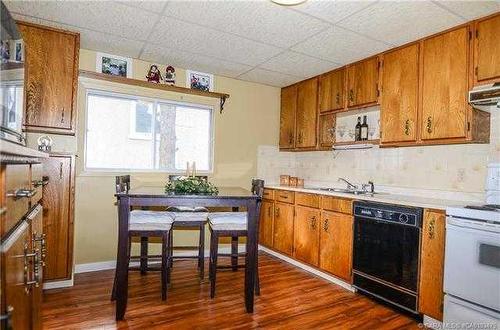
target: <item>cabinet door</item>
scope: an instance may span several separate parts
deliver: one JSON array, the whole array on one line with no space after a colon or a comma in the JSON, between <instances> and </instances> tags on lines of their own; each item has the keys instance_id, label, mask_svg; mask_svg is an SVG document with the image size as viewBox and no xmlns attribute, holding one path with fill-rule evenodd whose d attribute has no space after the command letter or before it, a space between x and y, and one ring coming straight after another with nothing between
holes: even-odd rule
<instances>
[{"instance_id":1,"label":"cabinet door","mask_svg":"<svg viewBox=\"0 0 500 330\"><path fill-rule=\"evenodd\" d=\"M43 189L43 197L42 201L44 209L43 216L43 231L46 235L46 247L48 252L46 258L45 280L62 280L71 278L73 245L72 239L73 237L73 200L72 196L73 192L73 161L72 157L64 156L53 156L43 160L44 170L44 176L48 176L49 182Z\"/></svg>"},{"instance_id":2,"label":"cabinet door","mask_svg":"<svg viewBox=\"0 0 500 330\"><path fill-rule=\"evenodd\" d=\"M442 320L443 314L443 298L444 296L443 289L444 257L445 247L445 214L441 212L425 210L424 215L422 233L419 297L419 312L438 320Z\"/></svg>"},{"instance_id":3,"label":"cabinet door","mask_svg":"<svg viewBox=\"0 0 500 330\"><path fill-rule=\"evenodd\" d=\"M273 248L277 250L288 255L292 255L293 251L293 229L294 218L293 209L294 211L293 205L279 202L275 202L274 228Z\"/></svg>"},{"instance_id":4,"label":"cabinet door","mask_svg":"<svg viewBox=\"0 0 500 330\"><path fill-rule=\"evenodd\" d=\"M417 132L418 84L419 66L418 68L419 44L414 44L404 48L384 54L383 63L382 88L381 103L381 131L383 132L381 140L382 143L405 142L416 141L417 137Z\"/></svg>"},{"instance_id":5,"label":"cabinet door","mask_svg":"<svg viewBox=\"0 0 500 330\"><path fill-rule=\"evenodd\" d=\"M366 106L372 104L376 104L378 100L378 81L379 67L378 58L374 57L348 66L347 70L348 90L347 95L348 103L348 107Z\"/></svg>"},{"instance_id":6,"label":"cabinet door","mask_svg":"<svg viewBox=\"0 0 500 330\"><path fill-rule=\"evenodd\" d=\"M350 215L339 213L323 211L321 215L320 254L320 268L327 271L351 283L352 267L353 217Z\"/></svg>"},{"instance_id":7,"label":"cabinet door","mask_svg":"<svg viewBox=\"0 0 500 330\"><path fill-rule=\"evenodd\" d=\"M31 285L26 283L32 280L32 266L33 258L28 256L30 251L29 228L27 223L23 221L14 233L6 240L2 240L2 256L1 260L2 272L5 281L2 285L2 314L11 311L11 324L13 329L31 329L32 317L32 292Z\"/></svg>"},{"instance_id":8,"label":"cabinet door","mask_svg":"<svg viewBox=\"0 0 500 330\"><path fill-rule=\"evenodd\" d=\"M297 109L296 132L296 141L295 146L298 148L311 148L316 146L317 107L318 85L318 78L313 78L299 83L298 86Z\"/></svg>"},{"instance_id":9,"label":"cabinet door","mask_svg":"<svg viewBox=\"0 0 500 330\"><path fill-rule=\"evenodd\" d=\"M422 95L421 138L425 140L455 138L466 138L468 104L467 99L469 71L468 67L469 41L468 26L457 29L422 41L423 64Z\"/></svg>"},{"instance_id":10,"label":"cabinet door","mask_svg":"<svg viewBox=\"0 0 500 330\"><path fill-rule=\"evenodd\" d=\"M20 23L20 29L26 46L25 51L26 62L25 67L26 110L24 123L27 130L67 133L74 133L77 82L78 66L79 38L78 34L70 33L25 23Z\"/></svg>"},{"instance_id":11,"label":"cabinet door","mask_svg":"<svg viewBox=\"0 0 500 330\"><path fill-rule=\"evenodd\" d=\"M319 105L320 112L325 112L343 109L344 108L345 74L345 68L331 72L320 76L319 88L320 90L320 98Z\"/></svg>"},{"instance_id":12,"label":"cabinet door","mask_svg":"<svg viewBox=\"0 0 500 330\"><path fill-rule=\"evenodd\" d=\"M316 266L318 265L319 251L319 231L320 211L317 209L306 207L296 206L295 210L296 212L296 218L294 224L294 257L297 259Z\"/></svg>"},{"instance_id":13,"label":"cabinet door","mask_svg":"<svg viewBox=\"0 0 500 330\"><path fill-rule=\"evenodd\" d=\"M274 203L271 201L263 201L261 207L260 221L259 228L259 243L265 246L269 247L273 247L273 225L274 207Z\"/></svg>"},{"instance_id":14,"label":"cabinet door","mask_svg":"<svg viewBox=\"0 0 500 330\"><path fill-rule=\"evenodd\" d=\"M289 149L294 148L295 136L295 120L297 105L297 85L293 85L288 87L282 88L281 93L281 101L280 124L280 137L279 144L280 148Z\"/></svg>"},{"instance_id":15,"label":"cabinet door","mask_svg":"<svg viewBox=\"0 0 500 330\"><path fill-rule=\"evenodd\" d=\"M476 81L480 84L495 82L500 81L500 44L499 40L500 32L500 14L483 20L476 21L475 55L475 75Z\"/></svg>"},{"instance_id":16,"label":"cabinet door","mask_svg":"<svg viewBox=\"0 0 500 330\"><path fill-rule=\"evenodd\" d=\"M324 114L319 117L320 122L319 127L319 142L321 147L330 147L334 144L335 140L335 114Z\"/></svg>"}]
</instances>

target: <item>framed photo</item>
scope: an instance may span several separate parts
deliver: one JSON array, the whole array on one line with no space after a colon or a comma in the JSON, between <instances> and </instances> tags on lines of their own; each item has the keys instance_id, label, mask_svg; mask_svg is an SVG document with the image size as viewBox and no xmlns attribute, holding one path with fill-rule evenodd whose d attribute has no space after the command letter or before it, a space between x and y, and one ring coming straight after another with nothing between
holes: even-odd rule
<instances>
[{"instance_id":1,"label":"framed photo","mask_svg":"<svg viewBox=\"0 0 500 330\"><path fill-rule=\"evenodd\" d=\"M199 90L206 91L214 91L214 76L211 74L200 72L193 71L189 70L186 70L186 87Z\"/></svg>"},{"instance_id":2,"label":"framed photo","mask_svg":"<svg viewBox=\"0 0 500 330\"><path fill-rule=\"evenodd\" d=\"M14 43L14 47L13 51L14 55L14 61L19 62L23 62L24 60L24 45L23 40L15 40Z\"/></svg>"},{"instance_id":3,"label":"framed photo","mask_svg":"<svg viewBox=\"0 0 500 330\"><path fill-rule=\"evenodd\" d=\"M97 53L96 60L96 72L102 73L130 78L132 78L132 59L130 58L122 57L104 53Z\"/></svg>"}]
</instances>

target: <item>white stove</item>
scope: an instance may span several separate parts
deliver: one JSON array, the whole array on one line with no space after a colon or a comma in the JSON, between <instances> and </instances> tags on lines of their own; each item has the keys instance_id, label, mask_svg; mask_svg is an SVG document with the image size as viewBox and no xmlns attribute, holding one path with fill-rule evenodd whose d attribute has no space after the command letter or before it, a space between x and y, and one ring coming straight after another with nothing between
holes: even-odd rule
<instances>
[{"instance_id":1,"label":"white stove","mask_svg":"<svg viewBox=\"0 0 500 330\"><path fill-rule=\"evenodd\" d=\"M493 223L500 223L500 205L496 204L486 204L482 205L472 205L457 207L448 207L446 210L446 214L449 216L458 218L476 220L480 220Z\"/></svg>"}]
</instances>

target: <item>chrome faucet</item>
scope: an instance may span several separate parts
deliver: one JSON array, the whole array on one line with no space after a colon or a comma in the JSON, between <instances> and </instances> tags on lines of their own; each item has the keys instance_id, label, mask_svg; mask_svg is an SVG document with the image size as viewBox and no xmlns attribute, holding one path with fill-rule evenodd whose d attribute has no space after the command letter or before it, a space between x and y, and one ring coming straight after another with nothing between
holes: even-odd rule
<instances>
[{"instance_id":1,"label":"chrome faucet","mask_svg":"<svg viewBox=\"0 0 500 330\"><path fill-rule=\"evenodd\" d=\"M370 188L369 192L372 194L374 194L374 183L372 181L368 181L368 184L362 184L362 189L363 191L367 191L366 188L368 187Z\"/></svg>"},{"instance_id":2,"label":"chrome faucet","mask_svg":"<svg viewBox=\"0 0 500 330\"><path fill-rule=\"evenodd\" d=\"M345 179L343 178L339 178L338 181L341 182L345 182L347 185L347 189L352 190L357 190L358 188L357 186L351 183Z\"/></svg>"}]
</instances>

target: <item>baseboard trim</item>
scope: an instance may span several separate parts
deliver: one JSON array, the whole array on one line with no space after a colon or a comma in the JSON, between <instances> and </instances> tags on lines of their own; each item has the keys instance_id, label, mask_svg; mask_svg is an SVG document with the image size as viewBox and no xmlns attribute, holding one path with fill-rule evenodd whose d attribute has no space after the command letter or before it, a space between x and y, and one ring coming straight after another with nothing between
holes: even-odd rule
<instances>
[{"instance_id":1,"label":"baseboard trim","mask_svg":"<svg viewBox=\"0 0 500 330\"><path fill-rule=\"evenodd\" d=\"M263 251L276 257L284 261L300 268L306 271L322 278L328 281L338 285L352 292L356 292L356 289L352 285L326 273L320 271L312 267L302 263L296 260L279 253L263 246L259 245L259 250Z\"/></svg>"},{"instance_id":2,"label":"baseboard trim","mask_svg":"<svg viewBox=\"0 0 500 330\"><path fill-rule=\"evenodd\" d=\"M109 260L111 261L106 261L91 263L79 264L75 265L75 274L90 272L107 270L116 269L116 260ZM194 251L174 251L174 256L195 256L198 254ZM230 244L219 244L219 253L230 253ZM238 244L238 252L245 252L246 244ZM209 255L209 250L205 250L205 257L207 258ZM136 267L139 263L137 262L132 262L131 265Z\"/></svg>"},{"instance_id":3,"label":"baseboard trim","mask_svg":"<svg viewBox=\"0 0 500 330\"><path fill-rule=\"evenodd\" d=\"M69 280L47 282L43 284L43 290L57 289L60 288L72 287L74 284L73 278Z\"/></svg>"}]
</instances>

